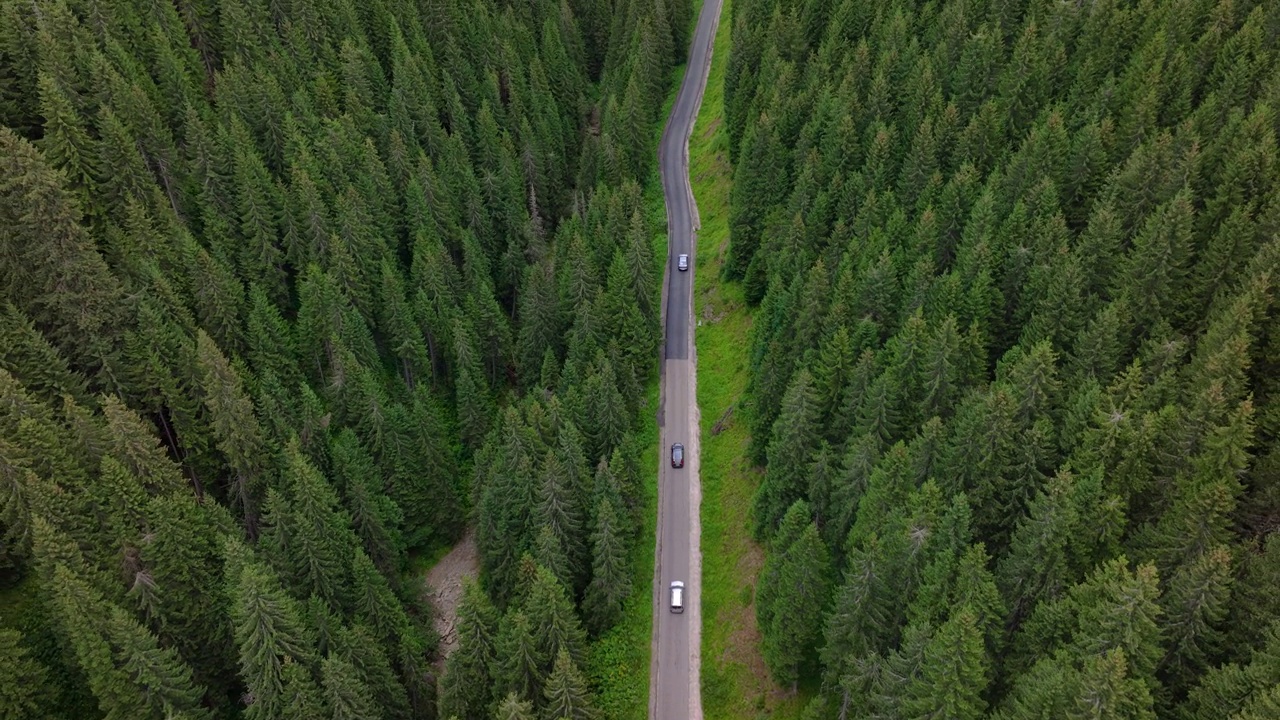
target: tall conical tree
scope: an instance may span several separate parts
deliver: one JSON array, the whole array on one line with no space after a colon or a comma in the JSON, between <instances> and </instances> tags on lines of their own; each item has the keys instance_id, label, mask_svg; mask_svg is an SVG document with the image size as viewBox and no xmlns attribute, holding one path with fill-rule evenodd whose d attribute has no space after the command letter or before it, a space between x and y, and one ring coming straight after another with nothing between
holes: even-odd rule
<instances>
[{"instance_id":1,"label":"tall conical tree","mask_svg":"<svg viewBox=\"0 0 1280 720\"><path fill-rule=\"evenodd\" d=\"M464 595L459 607L457 628L458 646L446 661L445 670L440 682L439 717L455 716L467 720L483 720L488 711L494 690L490 673L495 657L494 640L497 628L496 612L478 585L468 581L464 586Z\"/></svg>"},{"instance_id":2,"label":"tall conical tree","mask_svg":"<svg viewBox=\"0 0 1280 720\"><path fill-rule=\"evenodd\" d=\"M524 603L525 612L529 615L540 657L549 660L554 659L562 649L567 651L576 663L585 657L586 638L573 604L565 589L546 568L538 567ZM544 672L550 672L552 668L544 668Z\"/></svg>"},{"instance_id":3,"label":"tall conical tree","mask_svg":"<svg viewBox=\"0 0 1280 720\"><path fill-rule=\"evenodd\" d=\"M240 541L228 540L225 549L227 568L227 593L230 598L235 640L239 650L240 675L253 699L246 711L246 717L262 720L279 717L284 709L285 691L283 680L283 666L291 660L308 663L313 661L313 641L298 603L285 592L276 574L253 557L252 551Z\"/></svg>"},{"instance_id":4,"label":"tall conical tree","mask_svg":"<svg viewBox=\"0 0 1280 720\"><path fill-rule=\"evenodd\" d=\"M925 649L919 676L909 684L904 704L905 717L914 718L946 717L961 720L975 720L983 716L986 704L982 697L988 680L988 663L983 646L982 635L973 613L966 606L953 611L951 618L939 628Z\"/></svg>"},{"instance_id":5,"label":"tall conical tree","mask_svg":"<svg viewBox=\"0 0 1280 720\"><path fill-rule=\"evenodd\" d=\"M800 498L806 487L804 475L808 468L812 447L810 440L816 433L820 410L811 375L806 368L797 373L784 398L780 415L774 425L774 433L769 445L768 453L771 460L765 480L761 484L754 501L755 535L761 538L770 537L791 503Z\"/></svg>"},{"instance_id":6,"label":"tall conical tree","mask_svg":"<svg viewBox=\"0 0 1280 720\"><path fill-rule=\"evenodd\" d=\"M257 531L258 508L269 470L267 438L253 411L253 406L244 388L238 373L209 336L201 329L197 334L197 360L201 371L205 405L209 410L219 446L233 472L231 495L240 511L246 528L252 537Z\"/></svg>"},{"instance_id":7,"label":"tall conical tree","mask_svg":"<svg viewBox=\"0 0 1280 720\"><path fill-rule=\"evenodd\" d=\"M497 693L505 691L519 698L541 699L542 685L546 677L543 668L550 664L550 659L539 656L528 616L522 610L514 609L503 616L495 642L495 665L491 673Z\"/></svg>"},{"instance_id":8,"label":"tall conical tree","mask_svg":"<svg viewBox=\"0 0 1280 720\"><path fill-rule=\"evenodd\" d=\"M592 705L586 681L572 660L569 651L565 648L561 648L556 656L554 668L547 680L544 695L546 699L545 717L561 719L566 718L570 720L591 720L598 716Z\"/></svg>"},{"instance_id":9,"label":"tall conical tree","mask_svg":"<svg viewBox=\"0 0 1280 720\"><path fill-rule=\"evenodd\" d=\"M595 515L595 527L591 536L592 559L591 580L587 587L582 609L587 626L593 634L599 635L612 626L621 615L623 603L630 592L630 583L626 568L626 555L622 528L613 504L608 498L603 497L598 500Z\"/></svg>"},{"instance_id":10,"label":"tall conical tree","mask_svg":"<svg viewBox=\"0 0 1280 720\"><path fill-rule=\"evenodd\" d=\"M49 669L37 659L31 657L30 649L23 644L23 633L12 629L0 630L0 673L11 679L0 691L0 718L11 720L39 717L42 710L48 707L49 696Z\"/></svg>"},{"instance_id":11,"label":"tall conical tree","mask_svg":"<svg viewBox=\"0 0 1280 720\"><path fill-rule=\"evenodd\" d=\"M324 689L332 720L363 720L382 717L374 700L370 689L361 681L353 667L345 661L335 656L330 656L321 663Z\"/></svg>"}]
</instances>

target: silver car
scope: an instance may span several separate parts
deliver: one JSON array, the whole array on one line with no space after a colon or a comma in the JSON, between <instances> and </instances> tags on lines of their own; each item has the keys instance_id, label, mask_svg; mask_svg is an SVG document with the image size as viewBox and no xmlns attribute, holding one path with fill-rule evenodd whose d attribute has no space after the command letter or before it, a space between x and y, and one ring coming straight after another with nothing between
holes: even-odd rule
<instances>
[{"instance_id":1,"label":"silver car","mask_svg":"<svg viewBox=\"0 0 1280 720\"><path fill-rule=\"evenodd\" d=\"M677 264L679 271L687 271L689 266L689 256L686 254L679 254Z\"/></svg>"},{"instance_id":2,"label":"silver car","mask_svg":"<svg viewBox=\"0 0 1280 720\"><path fill-rule=\"evenodd\" d=\"M684 583L681 581L673 581L670 585L670 611L673 613L684 613Z\"/></svg>"}]
</instances>

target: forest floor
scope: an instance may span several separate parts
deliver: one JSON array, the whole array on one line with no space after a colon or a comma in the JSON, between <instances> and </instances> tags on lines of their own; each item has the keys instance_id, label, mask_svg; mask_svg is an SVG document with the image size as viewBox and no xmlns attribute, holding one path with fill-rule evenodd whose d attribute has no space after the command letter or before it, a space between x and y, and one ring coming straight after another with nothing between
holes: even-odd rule
<instances>
[{"instance_id":1,"label":"forest floor","mask_svg":"<svg viewBox=\"0 0 1280 720\"><path fill-rule=\"evenodd\" d=\"M703 618L701 679L704 716L708 720L750 718L798 718L808 694L802 689L798 696L773 682L763 661L753 599L755 583L763 563L764 551L750 536L750 511L759 475L747 458L748 431L738 412L748 380L748 357L751 314L738 283L725 282L720 275L728 245L728 210L732 171L728 158L728 139L723 124L723 85L730 47L730 0L725 0L721 22L716 36L709 82L690 142L690 170L702 226L697 239L695 305L698 376L697 394L702 420L701 434Z\"/></svg>"},{"instance_id":2,"label":"forest floor","mask_svg":"<svg viewBox=\"0 0 1280 720\"><path fill-rule=\"evenodd\" d=\"M457 608L462 598L464 578L477 577L479 569L475 532L472 527L455 546L428 570L424 579L424 589L432 607L434 628L440 636L440 662L450 654L457 644L456 629Z\"/></svg>"}]
</instances>

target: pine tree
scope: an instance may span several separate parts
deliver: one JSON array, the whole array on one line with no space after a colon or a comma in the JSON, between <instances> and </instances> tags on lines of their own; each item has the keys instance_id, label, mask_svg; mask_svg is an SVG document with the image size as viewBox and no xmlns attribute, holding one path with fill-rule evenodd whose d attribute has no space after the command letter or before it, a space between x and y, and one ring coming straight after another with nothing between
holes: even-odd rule
<instances>
[{"instance_id":1,"label":"pine tree","mask_svg":"<svg viewBox=\"0 0 1280 720\"><path fill-rule=\"evenodd\" d=\"M123 404L119 398L112 396L103 396L101 400L110 453L150 491L155 494L176 493L185 490L186 484L179 470L143 419Z\"/></svg>"},{"instance_id":2,"label":"pine tree","mask_svg":"<svg viewBox=\"0 0 1280 720\"><path fill-rule=\"evenodd\" d=\"M777 587L770 590L785 601L785 607L773 614L770 622L762 628L764 658L774 678L780 683L795 686L812 661L816 644L822 628L823 615L831 594L830 563L826 547L819 537L816 525L810 522L782 552L777 573Z\"/></svg>"},{"instance_id":3,"label":"pine tree","mask_svg":"<svg viewBox=\"0 0 1280 720\"><path fill-rule=\"evenodd\" d=\"M7 720L20 720L39 716L42 709L47 707L49 669L37 659L30 657L30 650L23 643L24 636L19 630L5 629L0 631L0 673L11 679L0 691L0 718Z\"/></svg>"},{"instance_id":4,"label":"pine tree","mask_svg":"<svg viewBox=\"0 0 1280 720\"><path fill-rule=\"evenodd\" d=\"M240 675L253 699L246 712L249 718L273 718L281 715L286 697L283 682L283 668L290 660L307 663L314 661L312 641L299 604L285 592L276 574L254 558L250 549L238 541L228 540L225 551L227 566L227 591L230 598L235 640L239 650Z\"/></svg>"},{"instance_id":5,"label":"pine tree","mask_svg":"<svg viewBox=\"0 0 1280 720\"><path fill-rule=\"evenodd\" d=\"M0 340L8 350L0 358L0 366L17 378L29 392L50 403L56 403L64 394L83 402L88 396L84 378L72 371L66 360L48 341L24 313L12 304L0 307Z\"/></svg>"},{"instance_id":6,"label":"pine tree","mask_svg":"<svg viewBox=\"0 0 1280 720\"><path fill-rule=\"evenodd\" d=\"M504 690L518 698L537 699L541 697L542 685L546 678L544 668L550 664L550 658L543 658L539 656L528 616L522 610L512 609L502 618L495 642L495 666L490 670L496 692L500 693Z\"/></svg>"},{"instance_id":7,"label":"pine tree","mask_svg":"<svg viewBox=\"0 0 1280 720\"><path fill-rule=\"evenodd\" d=\"M546 568L538 567L523 605L532 625L539 656L548 661L555 658L561 650L566 650L576 665L584 658L586 649L586 638L571 599L564 588ZM551 667L543 667L545 673L551 672Z\"/></svg>"},{"instance_id":8,"label":"pine tree","mask_svg":"<svg viewBox=\"0 0 1280 720\"><path fill-rule=\"evenodd\" d=\"M342 489L346 508L352 518L352 527L360 538L365 552L383 574L393 575L400 566L404 550L400 530L403 514L399 507L383 490L383 480L380 472L351 429L346 428L333 439L332 454L335 478Z\"/></svg>"},{"instance_id":9,"label":"pine tree","mask_svg":"<svg viewBox=\"0 0 1280 720\"><path fill-rule=\"evenodd\" d=\"M1186 700L1179 708L1181 717L1191 720L1206 720L1217 717L1250 718L1245 713L1256 708L1257 717L1266 717L1262 712L1270 701L1274 707L1274 699L1267 697L1280 679L1280 624L1273 623L1262 633L1264 644L1254 652L1246 664L1228 663L1209 670L1201 679L1200 683L1191 689Z\"/></svg>"},{"instance_id":10,"label":"pine tree","mask_svg":"<svg viewBox=\"0 0 1280 720\"><path fill-rule=\"evenodd\" d=\"M631 422L625 400L619 390L616 369L601 349L596 354L593 371L588 378L583 391L583 399L586 411L586 419L577 423L579 427L584 428L588 446L588 457L608 457L621 441Z\"/></svg>"},{"instance_id":11,"label":"pine tree","mask_svg":"<svg viewBox=\"0 0 1280 720\"><path fill-rule=\"evenodd\" d=\"M812 375L805 369L801 369L792 381L783 400L781 411L774 425L773 437L769 444L768 454L771 459L766 476L756 494L754 505L756 537L768 538L794 500L799 498L806 486L804 479L812 451L811 439L817 432L820 411L813 387Z\"/></svg>"},{"instance_id":12,"label":"pine tree","mask_svg":"<svg viewBox=\"0 0 1280 720\"><path fill-rule=\"evenodd\" d=\"M556 656L554 667L547 680L544 695L546 699L545 717L561 719L565 718L572 720L590 720L598 715L592 705L586 681L577 668L567 649L561 648Z\"/></svg>"},{"instance_id":13,"label":"pine tree","mask_svg":"<svg viewBox=\"0 0 1280 720\"><path fill-rule=\"evenodd\" d=\"M488 384L483 371L475 334L468 322L458 318L454 323L452 339L455 352L455 371L454 382L458 411L458 419L464 441L473 448L478 447L488 430L491 403Z\"/></svg>"},{"instance_id":14,"label":"pine tree","mask_svg":"<svg viewBox=\"0 0 1280 720\"><path fill-rule=\"evenodd\" d=\"M331 655L321 663L321 669L325 694L333 720L362 720L381 717L370 690L359 678L354 668L342 659Z\"/></svg>"},{"instance_id":15,"label":"pine tree","mask_svg":"<svg viewBox=\"0 0 1280 720\"><path fill-rule=\"evenodd\" d=\"M330 657L338 657L351 666L353 679L359 681L368 691L376 709L374 715L382 717L403 719L407 720L411 715L407 693L392 667L387 654L372 633L363 625L358 623L342 629L335 635Z\"/></svg>"},{"instance_id":16,"label":"pine tree","mask_svg":"<svg viewBox=\"0 0 1280 720\"><path fill-rule=\"evenodd\" d=\"M110 612L110 604L84 580L78 577L66 565L59 563L53 567L50 582L61 633L70 646L104 715L113 718L137 717L147 715L149 709L146 697L113 658L111 645L105 634L106 615Z\"/></svg>"},{"instance_id":17,"label":"pine tree","mask_svg":"<svg viewBox=\"0 0 1280 720\"><path fill-rule=\"evenodd\" d=\"M556 452L549 450L542 463L535 512L536 522L549 532L564 554L565 564L562 575L557 574L562 584L576 594L585 584L586 567L588 563L586 521L581 490L568 484L572 479Z\"/></svg>"},{"instance_id":18,"label":"pine tree","mask_svg":"<svg viewBox=\"0 0 1280 720\"><path fill-rule=\"evenodd\" d=\"M323 717L328 715L320 688L305 666L291 658L286 658L281 672L282 680L282 717L286 720L306 720Z\"/></svg>"},{"instance_id":19,"label":"pine tree","mask_svg":"<svg viewBox=\"0 0 1280 720\"><path fill-rule=\"evenodd\" d=\"M140 549L140 559L155 584L157 599L156 611L160 637L190 665L198 681L209 688L211 697L224 690L235 656L231 627L226 621L230 605L222 589L225 583L222 555L223 537L233 531L232 519L224 509L213 503L200 503L190 494L177 493L151 498L145 508L147 536Z\"/></svg>"},{"instance_id":20,"label":"pine tree","mask_svg":"<svg viewBox=\"0 0 1280 720\"><path fill-rule=\"evenodd\" d=\"M315 595L327 601L334 610L348 606L350 588L350 560L359 542L351 530L349 518L339 509L336 495L325 479L302 454L296 442L285 449L284 485L287 489L288 502L283 509L284 517L275 517L274 541L286 551L290 585L299 596Z\"/></svg>"},{"instance_id":21,"label":"pine tree","mask_svg":"<svg viewBox=\"0 0 1280 720\"><path fill-rule=\"evenodd\" d=\"M495 657L494 640L498 622L496 612L480 587L472 582L466 582L463 597L458 609L457 636L458 646L446 661L444 673L440 681L439 716L481 720L486 716L494 690L491 673Z\"/></svg>"},{"instance_id":22,"label":"pine tree","mask_svg":"<svg viewBox=\"0 0 1280 720\"><path fill-rule=\"evenodd\" d=\"M1227 610L1233 580L1230 554L1226 547L1218 545L1172 575L1160 603L1164 615L1162 626L1165 642L1169 649L1161 661L1161 669L1173 687L1188 687L1191 678L1197 675L1219 654L1222 643L1221 625Z\"/></svg>"},{"instance_id":23,"label":"pine tree","mask_svg":"<svg viewBox=\"0 0 1280 720\"><path fill-rule=\"evenodd\" d=\"M38 83L41 113L44 118L44 134L40 143L40 149L53 167L63 172L67 178L69 190L75 195L82 211L91 215L95 202L96 178L99 174L97 149L87 130L86 124L80 116L67 92L55 76L43 71L38 74Z\"/></svg>"},{"instance_id":24,"label":"pine tree","mask_svg":"<svg viewBox=\"0 0 1280 720\"><path fill-rule=\"evenodd\" d=\"M161 647L155 636L121 608L113 607L106 623L106 636L114 647L116 661L123 672L134 684L145 699L153 716L170 716L181 715L188 718L208 717L208 713L200 704L205 690L193 683L190 670L173 649Z\"/></svg>"},{"instance_id":25,"label":"pine tree","mask_svg":"<svg viewBox=\"0 0 1280 720\"><path fill-rule=\"evenodd\" d=\"M546 353L554 353L559 347L562 331L555 290L553 266L547 261L527 268L519 303L519 316L520 322L517 343L517 350L520 360L521 379L528 387L535 383Z\"/></svg>"},{"instance_id":26,"label":"pine tree","mask_svg":"<svg viewBox=\"0 0 1280 720\"><path fill-rule=\"evenodd\" d=\"M630 585L626 570L625 535L614 506L610 499L603 497L597 501L594 530L591 536L592 559L591 580L587 587L582 607L586 624L593 634L598 636L613 625L621 615L623 602L630 593Z\"/></svg>"},{"instance_id":27,"label":"pine tree","mask_svg":"<svg viewBox=\"0 0 1280 720\"><path fill-rule=\"evenodd\" d=\"M410 620L388 581L377 569L362 549L356 548L351 559L354 615L369 628L384 644L389 652L395 650L399 639L411 633Z\"/></svg>"},{"instance_id":28,"label":"pine tree","mask_svg":"<svg viewBox=\"0 0 1280 720\"><path fill-rule=\"evenodd\" d=\"M972 611L967 607L961 606L953 611L950 618L936 632L925 649L923 662L918 675L909 683L904 704L905 717L914 718L944 717L962 719L975 719L983 716L986 704L982 697L988 680L988 661L982 641L982 634Z\"/></svg>"},{"instance_id":29,"label":"pine tree","mask_svg":"<svg viewBox=\"0 0 1280 720\"><path fill-rule=\"evenodd\" d=\"M4 157L3 175L11 179L0 193L0 219L6 230L0 237L0 257L4 258L0 279L7 290L7 300L22 309L38 327L47 328L49 339L81 368L90 371L102 366L114 347L124 315L123 291L84 229L78 223L77 210L56 173L32 145L8 130L0 130L0 157Z\"/></svg>"},{"instance_id":30,"label":"pine tree","mask_svg":"<svg viewBox=\"0 0 1280 720\"><path fill-rule=\"evenodd\" d=\"M493 717L497 720L535 720L536 716L531 702L521 700L519 695L513 692L508 694L499 705Z\"/></svg>"},{"instance_id":31,"label":"pine tree","mask_svg":"<svg viewBox=\"0 0 1280 720\"><path fill-rule=\"evenodd\" d=\"M212 417L212 424L219 441L219 448L227 459L234 474L231 494L240 510L245 525L251 534L256 533L258 506L269 468L267 438L253 411L253 407L237 372L210 337L202 330L197 332L197 359L201 372L206 405Z\"/></svg>"}]
</instances>

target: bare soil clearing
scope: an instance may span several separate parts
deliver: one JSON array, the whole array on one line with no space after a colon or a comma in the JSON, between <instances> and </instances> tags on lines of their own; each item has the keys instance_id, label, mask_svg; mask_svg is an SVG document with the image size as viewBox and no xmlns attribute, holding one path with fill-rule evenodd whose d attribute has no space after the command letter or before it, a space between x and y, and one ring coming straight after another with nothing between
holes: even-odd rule
<instances>
[{"instance_id":1,"label":"bare soil clearing","mask_svg":"<svg viewBox=\"0 0 1280 720\"><path fill-rule=\"evenodd\" d=\"M441 638L440 645L441 664L457 645L456 621L458 604L461 602L464 578L478 576L478 558L474 528L468 530L458 544L427 572L424 582L424 590L433 607L433 626Z\"/></svg>"}]
</instances>

